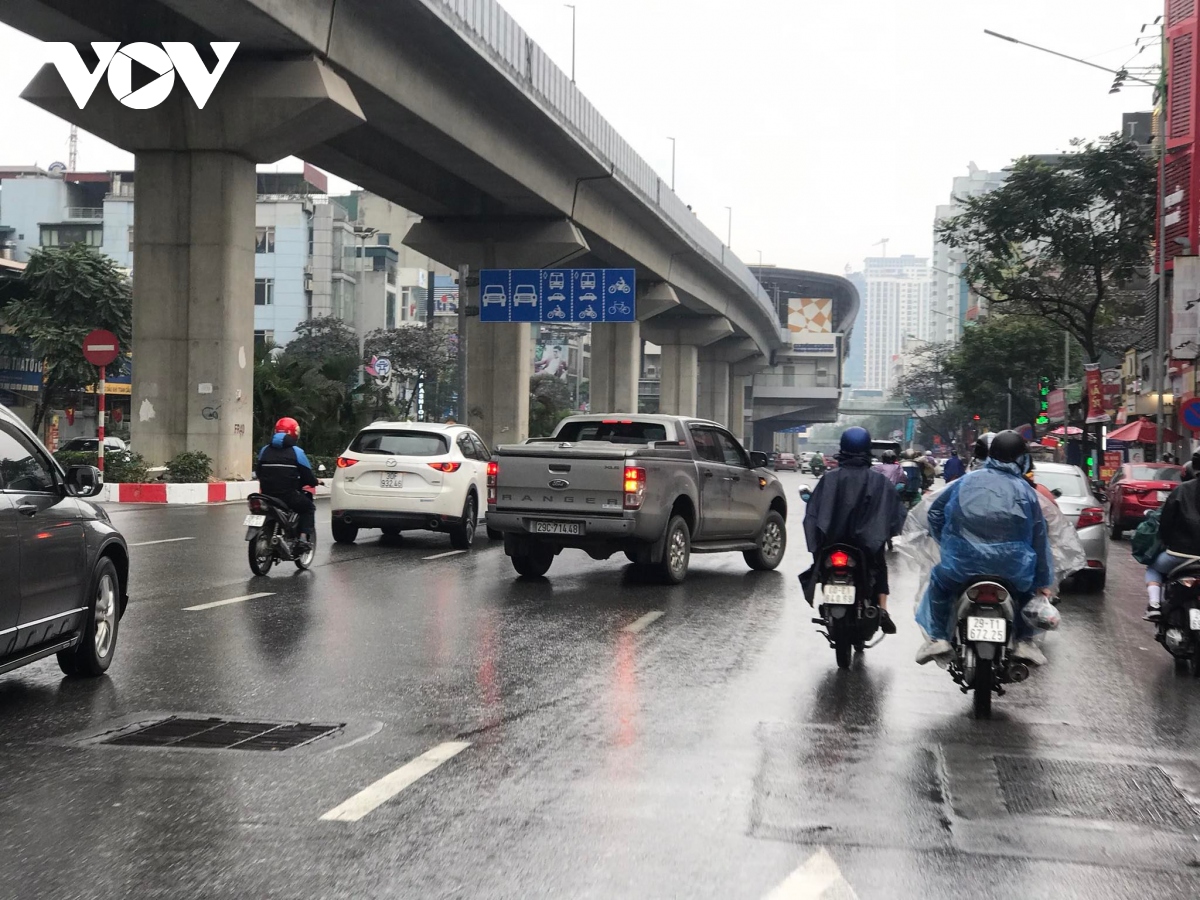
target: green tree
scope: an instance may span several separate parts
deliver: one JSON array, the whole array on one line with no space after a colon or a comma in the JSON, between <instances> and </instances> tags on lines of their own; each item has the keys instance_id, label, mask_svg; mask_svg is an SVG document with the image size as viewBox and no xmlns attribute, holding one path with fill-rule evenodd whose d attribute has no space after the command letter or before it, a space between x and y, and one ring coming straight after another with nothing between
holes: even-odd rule
<instances>
[{"instance_id":1,"label":"green tree","mask_svg":"<svg viewBox=\"0 0 1200 900\"><path fill-rule=\"evenodd\" d=\"M541 374L530 377L530 437L548 437L561 420L571 414L571 393L569 385L564 381L552 375Z\"/></svg>"},{"instance_id":2,"label":"green tree","mask_svg":"<svg viewBox=\"0 0 1200 900\"><path fill-rule=\"evenodd\" d=\"M895 387L894 396L904 402L929 436L940 436L946 444L956 444L961 434L961 428L970 417L962 405L956 387L953 365L956 349L953 343L935 343L922 346L912 357L903 377Z\"/></svg>"},{"instance_id":3,"label":"green tree","mask_svg":"<svg viewBox=\"0 0 1200 900\"><path fill-rule=\"evenodd\" d=\"M16 337L25 341L35 356L43 361L43 387L33 418L34 431L39 430L49 409L66 405L72 394L98 381L96 369L83 357L82 344L88 332L100 327L114 332L123 351L130 349L132 340L132 296L130 283L112 261L84 243L67 246L34 250L19 281L8 286L0 296L0 316ZM120 375L124 361L123 356L106 369L107 378Z\"/></svg>"},{"instance_id":4,"label":"green tree","mask_svg":"<svg viewBox=\"0 0 1200 900\"><path fill-rule=\"evenodd\" d=\"M407 326L394 329L372 331L365 338L367 356L387 357L392 365L392 377L408 387L396 402L401 418L410 419L413 406L422 387L426 388L426 419L440 419L441 409L436 399L449 393L444 389L453 381L455 361L453 335L437 329Z\"/></svg>"},{"instance_id":5,"label":"green tree","mask_svg":"<svg viewBox=\"0 0 1200 900\"><path fill-rule=\"evenodd\" d=\"M1138 271L1146 266L1154 232L1156 181L1154 163L1134 145L1113 134L1093 143L1072 142L1080 150L1051 162L1031 157L1017 160L1005 185L991 193L965 200L966 212L938 224L938 234L947 244L966 252L965 277L996 311L1042 318L1074 336L1091 362L1099 359L1100 351L1114 342L1121 350L1120 325L1136 311Z\"/></svg>"}]
</instances>

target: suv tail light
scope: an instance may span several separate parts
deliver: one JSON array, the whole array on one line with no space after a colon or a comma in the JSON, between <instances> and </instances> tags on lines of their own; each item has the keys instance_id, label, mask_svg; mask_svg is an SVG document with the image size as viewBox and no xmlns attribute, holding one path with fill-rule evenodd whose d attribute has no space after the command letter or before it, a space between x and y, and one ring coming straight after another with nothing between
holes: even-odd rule
<instances>
[{"instance_id":1,"label":"suv tail light","mask_svg":"<svg viewBox=\"0 0 1200 900\"><path fill-rule=\"evenodd\" d=\"M998 604L1008 599L1008 592L998 585L988 583L976 585L967 590L967 596L973 602L984 605Z\"/></svg>"},{"instance_id":2,"label":"suv tail light","mask_svg":"<svg viewBox=\"0 0 1200 900\"><path fill-rule=\"evenodd\" d=\"M497 462L492 461L487 464L487 501L489 505L495 505L497 502L497 487L499 466Z\"/></svg>"},{"instance_id":3,"label":"suv tail light","mask_svg":"<svg viewBox=\"0 0 1200 900\"><path fill-rule=\"evenodd\" d=\"M447 473L453 473L459 470L462 464L457 462L436 462L427 464L433 469Z\"/></svg>"},{"instance_id":4,"label":"suv tail light","mask_svg":"<svg viewBox=\"0 0 1200 900\"><path fill-rule=\"evenodd\" d=\"M358 460L351 458L341 456L336 459L336 464L338 468L347 468L356 464Z\"/></svg>"},{"instance_id":5,"label":"suv tail light","mask_svg":"<svg viewBox=\"0 0 1200 900\"><path fill-rule=\"evenodd\" d=\"M646 469L639 467L626 467L624 471L624 510L639 510L644 501L646 489Z\"/></svg>"},{"instance_id":6,"label":"suv tail light","mask_svg":"<svg viewBox=\"0 0 1200 900\"><path fill-rule=\"evenodd\" d=\"M830 554L829 559L829 565L835 569L846 569L851 567L851 559L847 553L839 550Z\"/></svg>"},{"instance_id":7,"label":"suv tail light","mask_svg":"<svg viewBox=\"0 0 1200 900\"><path fill-rule=\"evenodd\" d=\"M1080 514L1076 525L1077 529L1099 525L1102 525L1104 521L1104 510L1098 507L1090 507L1082 510Z\"/></svg>"}]
</instances>

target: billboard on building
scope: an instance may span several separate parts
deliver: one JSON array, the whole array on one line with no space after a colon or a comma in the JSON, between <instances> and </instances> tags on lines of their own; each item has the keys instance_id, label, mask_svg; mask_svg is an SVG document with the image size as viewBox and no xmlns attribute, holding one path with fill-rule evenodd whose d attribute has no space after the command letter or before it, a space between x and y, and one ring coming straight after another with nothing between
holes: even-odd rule
<instances>
[{"instance_id":1,"label":"billboard on building","mask_svg":"<svg viewBox=\"0 0 1200 900\"><path fill-rule=\"evenodd\" d=\"M564 344L539 344L535 346L533 366L533 374L538 375L545 374L550 375L565 381L570 373L570 354L569 347Z\"/></svg>"},{"instance_id":2,"label":"billboard on building","mask_svg":"<svg viewBox=\"0 0 1200 900\"><path fill-rule=\"evenodd\" d=\"M15 355L0 355L0 389L14 392L25 391L36 393L40 390L42 383L42 361L33 357L19 354Z\"/></svg>"},{"instance_id":3,"label":"billboard on building","mask_svg":"<svg viewBox=\"0 0 1200 900\"><path fill-rule=\"evenodd\" d=\"M1180 256L1175 259L1172 292L1171 358L1195 360L1200 353L1200 256Z\"/></svg>"},{"instance_id":4,"label":"billboard on building","mask_svg":"<svg viewBox=\"0 0 1200 900\"><path fill-rule=\"evenodd\" d=\"M800 334L828 334L832 333L833 303L832 298L794 298L788 301L788 330L794 336Z\"/></svg>"},{"instance_id":5,"label":"billboard on building","mask_svg":"<svg viewBox=\"0 0 1200 900\"><path fill-rule=\"evenodd\" d=\"M435 275L434 290L434 317L457 317L459 301L459 288L453 276Z\"/></svg>"},{"instance_id":6,"label":"billboard on building","mask_svg":"<svg viewBox=\"0 0 1200 900\"><path fill-rule=\"evenodd\" d=\"M797 333L792 332L791 355L836 357L838 353L841 335L837 334Z\"/></svg>"}]
</instances>

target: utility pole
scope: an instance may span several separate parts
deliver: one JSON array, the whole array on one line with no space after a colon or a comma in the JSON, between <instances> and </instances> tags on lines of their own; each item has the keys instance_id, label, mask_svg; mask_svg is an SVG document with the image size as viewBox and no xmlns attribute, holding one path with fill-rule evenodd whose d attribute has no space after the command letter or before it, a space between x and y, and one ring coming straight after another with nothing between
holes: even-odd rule
<instances>
[{"instance_id":1,"label":"utility pole","mask_svg":"<svg viewBox=\"0 0 1200 900\"><path fill-rule=\"evenodd\" d=\"M672 137L667 138L672 144L671 169L671 180L670 185L673 192L675 191L676 159L676 138Z\"/></svg>"},{"instance_id":2,"label":"utility pole","mask_svg":"<svg viewBox=\"0 0 1200 900\"><path fill-rule=\"evenodd\" d=\"M1007 409L1006 428L1011 430L1012 426L1012 407L1013 385L1013 379L1009 376L1007 383Z\"/></svg>"},{"instance_id":3,"label":"utility pole","mask_svg":"<svg viewBox=\"0 0 1200 900\"><path fill-rule=\"evenodd\" d=\"M574 86L576 79L576 6L573 4L564 4L565 7L571 9L572 19L572 38L571 61L571 82Z\"/></svg>"},{"instance_id":4,"label":"utility pole","mask_svg":"<svg viewBox=\"0 0 1200 900\"><path fill-rule=\"evenodd\" d=\"M731 249L732 223L732 208L728 206L726 208L728 214L727 225L727 242L726 246Z\"/></svg>"},{"instance_id":5,"label":"utility pole","mask_svg":"<svg viewBox=\"0 0 1200 900\"><path fill-rule=\"evenodd\" d=\"M467 353L467 304L469 297L468 280L470 272L470 265L460 265L458 275L459 292L458 297L457 339L456 357L458 398L457 409L459 422L464 425L469 425L469 408Z\"/></svg>"}]
</instances>

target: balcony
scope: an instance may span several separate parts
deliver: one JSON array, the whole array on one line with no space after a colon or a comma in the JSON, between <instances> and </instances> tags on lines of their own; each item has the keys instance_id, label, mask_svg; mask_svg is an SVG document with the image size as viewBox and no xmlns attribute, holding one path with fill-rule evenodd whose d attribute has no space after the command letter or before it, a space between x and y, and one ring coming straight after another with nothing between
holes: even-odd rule
<instances>
[{"instance_id":1,"label":"balcony","mask_svg":"<svg viewBox=\"0 0 1200 900\"><path fill-rule=\"evenodd\" d=\"M65 221L71 221L84 220L82 221L102 220L104 211L102 207L98 208L82 207L67 207L65 210Z\"/></svg>"}]
</instances>

